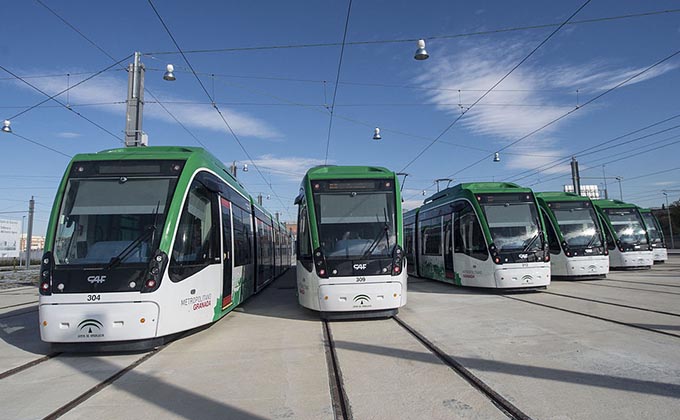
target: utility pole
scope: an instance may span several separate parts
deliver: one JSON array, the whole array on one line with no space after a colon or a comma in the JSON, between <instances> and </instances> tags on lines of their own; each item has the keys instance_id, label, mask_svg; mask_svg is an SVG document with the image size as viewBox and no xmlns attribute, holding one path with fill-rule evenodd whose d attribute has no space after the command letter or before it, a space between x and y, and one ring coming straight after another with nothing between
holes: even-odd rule
<instances>
[{"instance_id":1,"label":"utility pole","mask_svg":"<svg viewBox=\"0 0 680 420\"><path fill-rule=\"evenodd\" d=\"M603 172L604 188L605 199L608 199L608 191L606 178L605 171L605 166L603 163L602 168Z\"/></svg>"},{"instance_id":2,"label":"utility pole","mask_svg":"<svg viewBox=\"0 0 680 420\"><path fill-rule=\"evenodd\" d=\"M233 177L236 178L237 178L237 170L236 161L233 161L232 165L230 167L230 171Z\"/></svg>"},{"instance_id":3,"label":"utility pole","mask_svg":"<svg viewBox=\"0 0 680 420\"><path fill-rule=\"evenodd\" d=\"M666 200L666 207L669 226L669 231L671 242L671 249L675 249L674 242L672 226L672 222L669 204L668 201L668 194L667 192L663 192L664 195Z\"/></svg>"},{"instance_id":4,"label":"utility pole","mask_svg":"<svg viewBox=\"0 0 680 420\"><path fill-rule=\"evenodd\" d=\"M31 259L30 254L31 254L32 236L33 225L34 207L35 203L34 200L33 195L29 202L28 223L27 229L26 248L26 267L29 268Z\"/></svg>"},{"instance_id":5,"label":"utility pole","mask_svg":"<svg viewBox=\"0 0 680 420\"><path fill-rule=\"evenodd\" d=\"M25 214L24 216L22 216L21 232L20 239L20 244L21 244L21 240L23 240L24 229L26 216ZM23 267L23 261L22 256L21 247L20 245L19 254L20 254L19 265L21 267Z\"/></svg>"},{"instance_id":6,"label":"utility pole","mask_svg":"<svg viewBox=\"0 0 680 420\"><path fill-rule=\"evenodd\" d=\"M574 191L577 195L581 196L580 181L580 176L579 172L578 163L574 156L572 156L571 163L572 180Z\"/></svg>"},{"instance_id":7,"label":"utility pole","mask_svg":"<svg viewBox=\"0 0 680 420\"><path fill-rule=\"evenodd\" d=\"M622 191L621 180L622 182L622 177L618 177L618 176L614 178L618 181L619 185L620 195L620 200L623 201Z\"/></svg>"},{"instance_id":8,"label":"utility pole","mask_svg":"<svg viewBox=\"0 0 680 420\"><path fill-rule=\"evenodd\" d=\"M134 57L134 62L128 65L128 89L126 114L125 147L132 147L145 146L148 144L148 140L142 131L142 123L144 100L144 76L145 68L141 61L141 52L135 52Z\"/></svg>"},{"instance_id":9,"label":"utility pole","mask_svg":"<svg viewBox=\"0 0 680 420\"><path fill-rule=\"evenodd\" d=\"M260 206L262 206L263 202L263 197L261 193L257 195L257 201Z\"/></svg>"}]
</instances>

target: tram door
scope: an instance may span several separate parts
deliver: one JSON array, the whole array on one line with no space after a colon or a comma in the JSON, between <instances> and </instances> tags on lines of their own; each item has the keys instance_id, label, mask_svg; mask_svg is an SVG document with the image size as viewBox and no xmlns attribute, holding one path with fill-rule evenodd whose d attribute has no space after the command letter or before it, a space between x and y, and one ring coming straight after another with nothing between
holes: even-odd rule
<instances>
[{"instance_id":1,"label":"tram door","mask_svg":"<svg viewBox=\"0 0 680 420\"><path fill-rule=\"evenodd\" d=\"M448 214L443 216L444 236L444 260L445 274L447 279L454 279L455 277L454 273L453 258L453 231L452 226L453 214Z\"/></svg>"},{"instance_id":2,"label":"tram door","mask_svg":"<svg viewBox=\"0 0 680 420\"><path fill-rule=\"evenodd\" d=\"M231 203L225 199L220 197L222 218L223 246L223 286L222 309L224 309L233 303L232 296L232 266L233 262L232 245L232 230L231 207Z\"/></svg>"}]
</instances>

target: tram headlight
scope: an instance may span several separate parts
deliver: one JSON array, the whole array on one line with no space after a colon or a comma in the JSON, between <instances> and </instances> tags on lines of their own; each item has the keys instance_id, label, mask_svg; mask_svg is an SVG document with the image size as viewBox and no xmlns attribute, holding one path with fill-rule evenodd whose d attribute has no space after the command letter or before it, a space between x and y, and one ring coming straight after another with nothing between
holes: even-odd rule
<instances>
[{"instance_id":1,"label":"tram headlight","mask_svg":"<svg viewBox=\"0 0 680 420\"><path fill-rule=\"evenodd\" d=\"M403 264L403 250L400 246L396 246L396 247L393 253L393 257L391 275L394 276L400 275L402 270Z\"/></svg>"},{"instance_id":2,"label":"tram headlight","mask_svg":"<svg viewBox=\"0 0 680 420\"><path fill-rule=\"evenodd\" d=\"M51 295L52 266L52 252L46 252L43 256L41 262L41 283L39 289L39 293L42 295Z\"/></svg>"},{"instance_id":3,"label":"tram headlight","mask_svg":"<svg viewBox=\"0 0 680 420\"><path fill-rule=\"evenodd\" d=\"M328 276L327 266L326 261L321 248L317 248L314 252L314 260L318 276L323 278L327 278Z\"/></svg>"},{"instance_id":4,"label":"tram headlight","mask_svg":"<svg viewBox=\"0 0 680 420\"><path fill-rule=\"evenodd\" d=\"M167 254L160 250L157 250L151 259L148 266L146 276L146 281L142 284L141 293L148 293L153 292L159 288L168 259ZM134 283L130 283L131 286Z\"/></svg>"}]
</instances>

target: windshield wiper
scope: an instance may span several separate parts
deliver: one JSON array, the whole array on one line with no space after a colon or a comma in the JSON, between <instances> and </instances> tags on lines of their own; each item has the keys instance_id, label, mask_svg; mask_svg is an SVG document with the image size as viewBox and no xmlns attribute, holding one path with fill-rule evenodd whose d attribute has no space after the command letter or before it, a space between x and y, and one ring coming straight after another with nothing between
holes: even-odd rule
<instances>
[{"instance_id":1,"label":"windshield wiper","mask_svg":"<svg viewBox=\"0 0 680 420\"><path fill-rule=\"evenodd\" d=\"M543 238L543 233L541 229L540 228L540 221L538 217L534 220L537 224L537 230L538 228L536 235L532 237L528 244L523 248L522 253L527 252L529 249L536 241L539 237Z\"/></svg>"},{"instance_id":2,"label":"windshield wiper","mask_svg":"<svg viewBox=\"0 0 680 420\"><path fill-rule=\"evenodd\" d=\"M116 256L112 258L106 268L106 269L110 269L120 264L126 258L130 255L132 251L138 247L143 241L153 234L156 230L156 225L150 225L145 228L145 231L136 238L127 246Z\"/></svg>"},{"instance_id":3,"label":"windshield wiper","mask_svg":"<svg viewBox=\"0 0 680 420\"><path fill-rule=\"evenodd\" d=\"M371 254L378 244L383 236L383 231L377 233L378 234L362 256L364 258ZM386 211L384 208L385 221L383 230L385 239L387 244L388 251L390 247L389 240L389 226L387 222L387 216ZM379 220L378 216L375 217Z\"/></svg>"}]
</instances>

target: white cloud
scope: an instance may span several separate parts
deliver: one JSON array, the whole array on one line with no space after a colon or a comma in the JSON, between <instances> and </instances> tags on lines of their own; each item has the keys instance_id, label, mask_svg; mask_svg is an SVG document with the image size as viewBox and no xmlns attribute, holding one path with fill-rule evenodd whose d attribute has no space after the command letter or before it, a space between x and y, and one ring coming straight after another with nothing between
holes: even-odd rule
<instances>
[{"instance_id":1,"label":"white cloud","mask_svg":"<svg viewBox=\"0 0 680 420\"><path fill-rule=\"evenodd\" d=\"M59 132L61 133L57 133L57 136L61 138L65 138L69 139L81 137L81 135L80 133L70 132Z\"/></svg>"},{"instance_id":2,"label":"white cloud","mask_svg":"<svg viewBox=\"0 0 680 420\"><path fill-rule=\"evenodd\" d=\"M120 114L125 112L125 104L127 84L124 80L107 75L101 75L74 88L69 91L69 103L74 104L102 104L97 109L103 109L109 112ZM160 99L169 111L173 113L184 125L190 128L198 128L221 132L229 132L219 115L210 105L188 104L186 99L164 95ZM280 133L264 121L250 115L226 108L220 108L223 114L237 135L244 137L252 137L264 139L275 139L281 137ZM59 78L36 78L31 82L42 90L52 95L66 89L66 81ZM151 103L153 99L147 94L145 98L146 102L144 110L145 117L152 118L175 124L175 120L157 104ZM81 79L71 78L71 85L78 83ZM62 102L66 102L66 94L62 94L59 98ZM32 89L21 82L16 82L23 88ZM180 104L170 102L185 102Z\"/></svg>"},{"instance_id":3,"label":"white cloud","mask_svg":"<svg viewBox=\"0 0 680 420\"><path fill-rule=\"evenodd\" d=\"M611 88L644 68L628 68L618 69L603 63L579 63L558 65L534 64L527 62L518 68L461 119L458 125L476 134L487 136L493 139L486 147L490 149L498 149L553 121L575 107L577 89L589 92L579 98L581 104L592 97L593 92ZM453 118L459 116L465 107L473 103L521 60L532 47L522 43L503 43L499 44L483 44L461 49L450 55L440 54L431 58L432 63L424 73L416 77L416 82L430 89L426 95L428 100ZM562 129L565 122L582 115L594 106L579 111L562 121L556 122L509 149L516 154L525 151L526 155L505 155L504 161L509 169L534 168L566 154L555 135ZM674 64L663 64L635 79L630 84L637 83L656 77L679 67ZM560 167L550 170L555 173L563 172L565 168Z\"/></svg>"},{"instance_id":4,"label":"white cloud","mask_svg":"<svg viewBox=\"0 0 680 420\"><path fill-rule=\"evenodd\" d=\"M304 176L307 170L312 167L325 164L323 159L300 157L280 157L269 154L260 156L252 161L264 172L270 172L275 176L283 180L289 180L299 182Z\"/></svg>"}]
</instances>

